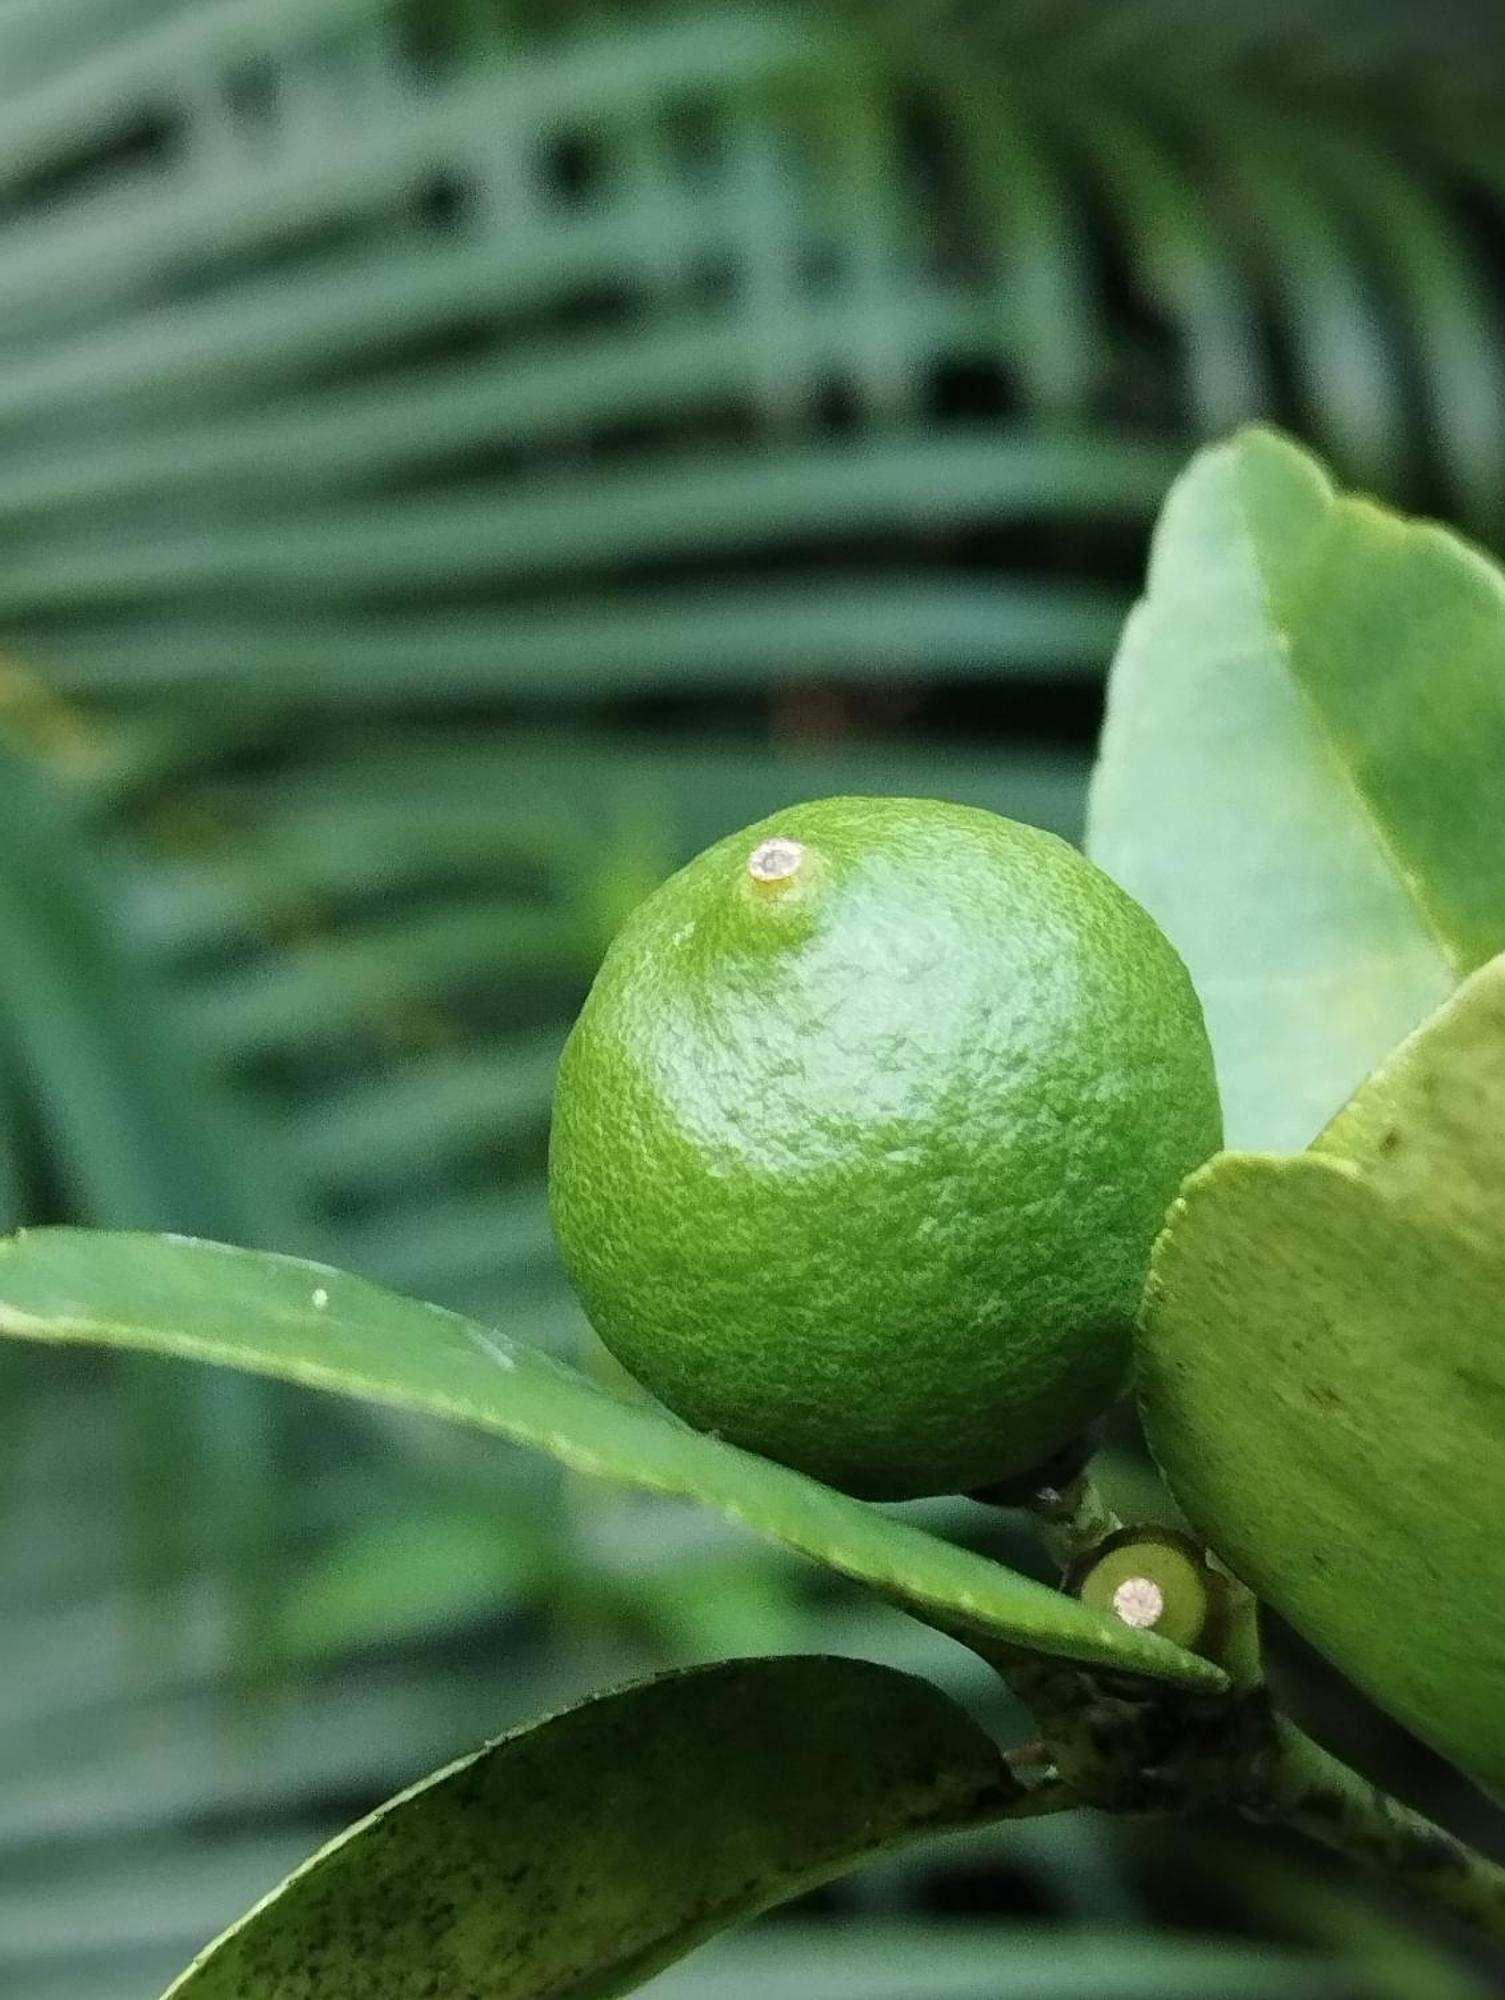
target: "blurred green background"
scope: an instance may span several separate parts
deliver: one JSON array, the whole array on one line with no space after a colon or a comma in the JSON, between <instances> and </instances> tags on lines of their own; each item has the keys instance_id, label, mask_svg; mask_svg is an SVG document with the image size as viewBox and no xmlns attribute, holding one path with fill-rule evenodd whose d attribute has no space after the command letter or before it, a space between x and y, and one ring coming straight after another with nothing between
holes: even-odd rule
<instances>
[{"instance_id":1,"label":"blurred green background","mask_svg":"<svg viewBox=\"0 0 1505 2000\"><path fill-rule=\"evenodd\" d=\"M680 857L785 800L843 789L938 792L1076 834L1105 669L1164 486L1195 440L1257 415L1286 422L1359 482L1505 542L1505 16L1488 0L892 0L596 5L530 0L3 0L0 64L0 1220L165 1226L325 1257L572 1352L583 1334L548 1241L541 1168L558 1043L617 918ZM388 1791L540 1708L655 1666L742 1650L852 1650L930 1671L1007 1732L1024 1728L969 1654L688 1510L584 1487L497 1445L237 1380L90 1356L0 1353L0 1997L149 2000L193 1950L325 1834ZM1488 1994L1497 1980L1386 1895L1254 1831L1072 1819L1025 1824L881 1866L709 1950L654 1985L666 2000L1072 2000ZM1341 1750L1481 1839L1477 1798L1284 1638L1279 1663L1292 1703ZM959 1502L918 1510L945 1531L1029 1563L1009 1524ZM1124 1429L1107 1480L1134 1512L1166 1508Z\"/></svg>"}]
</instances>

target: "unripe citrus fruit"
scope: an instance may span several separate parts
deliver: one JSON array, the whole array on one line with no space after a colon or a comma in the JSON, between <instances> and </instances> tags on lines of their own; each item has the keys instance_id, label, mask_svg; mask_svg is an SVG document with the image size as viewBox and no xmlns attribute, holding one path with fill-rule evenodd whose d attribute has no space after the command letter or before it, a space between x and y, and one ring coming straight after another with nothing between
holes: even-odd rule
<instances>
[{"instance_id":1,"label":"unripe citrus fruit","mask_svg":"<svg viewBox=\"0 0 1505 2000\"><path fill-rule=\"evenodd\" d=\"M1032 1469L1121 1392L1149 1248L1183 1176L1219 1144L1220 1112L1201 1012L1184 966L1147 913L1057 837L978 810L929 800L838 797L794 807L711 847L647 898L615 938L562 1057L550 1150L554 1229L571 1276L604 1343L638 1380L689 1422L860 1494L886 1498L973 1489Z\"/></svg>"}]
</instances>

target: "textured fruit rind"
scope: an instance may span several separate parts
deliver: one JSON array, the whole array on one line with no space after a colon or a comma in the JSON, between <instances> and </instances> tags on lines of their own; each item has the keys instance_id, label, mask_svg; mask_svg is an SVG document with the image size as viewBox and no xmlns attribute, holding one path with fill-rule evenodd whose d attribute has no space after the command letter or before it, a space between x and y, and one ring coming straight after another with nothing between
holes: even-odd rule
<instances>
[{"instance_id":1,"label":"textured fruit rind","mask_svg":"<svg viewBox=\"0 0 1505 2000\"><path fill-rule=\"evenodd\" d=\"M926 800L829 799L789 809L710 848L648 898L618 934L563 1054L551 1147L552 1212L565 1261L600 1337L637 1378L689 1421L860 1494L894 1497L973 1488L1030 1469L1120 1393L1149 1249L1182 1176L1215 1149L1221 1132L1210 1054L1190 977L1152 920L1104 875L1055 837L975 809ZM750 852L773 835L805 843L810 864L772 893L747 873Z\"/></svg>"}]
</instances>

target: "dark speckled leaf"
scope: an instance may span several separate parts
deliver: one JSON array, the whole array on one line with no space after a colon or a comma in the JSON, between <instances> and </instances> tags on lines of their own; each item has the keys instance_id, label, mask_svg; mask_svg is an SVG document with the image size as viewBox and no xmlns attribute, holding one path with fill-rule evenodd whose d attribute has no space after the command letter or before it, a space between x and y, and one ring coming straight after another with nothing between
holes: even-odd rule
<instances>
[{"instance_id":1,"label":"dark speckled leaf","mask_svg":"<svg viewBox=\"0 0 1505 2000\"><path fill-rule=\"evenodd\" d=\"M1033 1803L981 1729L927 1682L851 1659L790 1658L737 1661L663 1677L599 1697L506 1737L403 1794L330 1845L225 1936L172 1987L169 2000L586 2000L625 1993L715 1932L920 1834L1028 1811Z\"/></svg>"},{"instance_id":2,"label":"dark speckled leaf","mask_svg":"<svg viewBox=\"0 0 1505 2000\"><path fill-rule=\"evenodd\" d=\"M1211 1663L802 1476L695 1431L655 1408L626 1402L540 1352L444 1310L399 1297L362 1279L298 1260L169 1237L46 1229L0 1242L0 1334L48 1341L93 1342L224 1365L450 1418L547 1451L575 1470L696 1499L868 1585L937 1626L1064 1657L1129 1669L1188 1685L1217 1688L1224 1678Z\"/></svg>"}]
</instances>

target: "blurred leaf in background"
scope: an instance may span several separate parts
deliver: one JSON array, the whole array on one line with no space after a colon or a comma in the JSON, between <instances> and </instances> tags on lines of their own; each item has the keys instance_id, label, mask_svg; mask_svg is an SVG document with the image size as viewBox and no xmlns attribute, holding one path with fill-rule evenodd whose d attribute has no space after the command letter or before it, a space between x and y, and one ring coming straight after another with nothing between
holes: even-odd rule
<instances>
[{"instance_id":1,"label":"blurred leaf in background","mask_svg":"<svg viewBox=\"0 0 1505 2000\"><path fill-rule=\"evenodd\" d=\"M797 797L844 790L939 793L1077 834L1101 675L1142 568L1147 525L1190 440L1260 415L1301 429L1340 470L1499 541L1505 502L1504 33L1484 0L1389 4L848 0L817 6L437 0L13 0L0 21L0 902L0 1210L14 1219L162 1224L323 1257L566 1348L583 1333L549 1245L541 1179L554 1054L607 935L636 896L690 850ZM513 1720L627 1672L737 1648L874 1652L996 1706L967 1656L662 1503L591 1495L480 1443L393 1418L338 1416L267 1387L77 1357L1 1356L0 1991L36 2000L145 2000L191 1950L342 1818ZM1477 1989L1351 1886L1328 1893L1307 1865L1088 1824L1024 1829L926 1863L891 1864L668 1978L664 1992L844 1995L1455 1993ZM1346 1721L1424 1792L1447 1782L1364 1710ZM1157 1505L1128 1443L1109 1470ZM1293 1655L1311 1702L1352 1704ZM957 1502L948 1532L999 1536Z\"/></svg>"}]
</instances>

